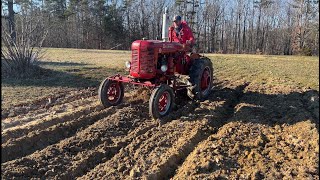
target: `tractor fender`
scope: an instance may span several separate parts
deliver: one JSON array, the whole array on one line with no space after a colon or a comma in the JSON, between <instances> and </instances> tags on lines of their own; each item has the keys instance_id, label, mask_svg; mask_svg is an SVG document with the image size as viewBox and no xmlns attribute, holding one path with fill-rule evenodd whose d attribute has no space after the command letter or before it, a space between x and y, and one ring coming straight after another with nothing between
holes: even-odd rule
<instances>
[{"instance_id":1,"label":"tractor fender","mask_svg":"<svg viewBox=\"0 0 320 180\"><path fill-rule=\"evenodd\" d=\"M201 56L197 53L190 53L189 57L190 55L190 58L191 62L192 61L196 59L200 59Z\"/></svg>"}]
</instances>

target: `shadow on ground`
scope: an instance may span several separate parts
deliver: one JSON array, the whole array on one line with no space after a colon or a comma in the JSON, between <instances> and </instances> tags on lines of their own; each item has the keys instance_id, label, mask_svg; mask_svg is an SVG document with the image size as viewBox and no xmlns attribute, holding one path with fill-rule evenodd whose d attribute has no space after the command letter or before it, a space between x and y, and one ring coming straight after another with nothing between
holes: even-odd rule
<instances>
[{"instance_id":1,"label":"shadow on ground","mask_svg":"<svg viewBox=\"0 0 320 180\"><path fill-rule=\"evenodd\" d=\"M311 120L316 126L319 133L319 92L315 90L310 90L303 92L292 92L288 94L266 94L258 92L249 91L245 91L245 89L248 84L241 85L233 89L220 86L216 84L214 89L208 99L208 103L216 101L227 101L221 108L225 115L222 118L226 121L215 121L213 117L211 120L212 125L218 128L229 122L234 121L257 123L273 126L285 124L291 125L303 121ZM219 109L215 109L214 111L219 111Z\"/></svg>"},{"instance_id":2,"label":"shadow on ground","mask_svg":"<svg viewBox=\"0 0 320 180\"><path fill-rule=\"evenodd\" d=\"M248 89L246 83L235 88L228 88L215 84L215 88L206 101L200 102L194 110L188 115L196 115L186 120L195 120L208 119L210 126L215 130L204 142L194 147L194 153L189 154L184 160L181 170L180 176L186 175L202 179L251 179L248 177L256 177L254 179L308 179L313 179L318 177L318 155L319 139L317 138L319 134L319 92L315 90L310 90L303 92L294 92L283 94L271 89L272 94L266 94Z\"/></svg>"},{"instance_id":3,"label":"shadow on ground","mask_svg":"<svg viewBox=\"0 0 320 180\"><path fill-rule=\"evenodd\" d=\"M43 69L40 75L36 77L32 78L25 79L7 78L2 77L2 85L9 86L32 86L59 87L78 88L97 87L103 79L109 76L114 75L119 73L123 74L126 73L118 69L115 69L103 67L99 67L85 66L87 65L82 63L64 62L43 62L42 60L39 64Z\"/></svg>"},{"instance_id":4,"label":"shadow on ground","mask_svg":"<svg viewBox=\"0 0 320 180\"><path fill-rule=\"evenodd\" d=\"M62 62L46 61L38 61L37 64L41 66L47 66L45 65L52 66L85 66L90 64L84 63L68 62Z\"/></svg>"}]
</instances>

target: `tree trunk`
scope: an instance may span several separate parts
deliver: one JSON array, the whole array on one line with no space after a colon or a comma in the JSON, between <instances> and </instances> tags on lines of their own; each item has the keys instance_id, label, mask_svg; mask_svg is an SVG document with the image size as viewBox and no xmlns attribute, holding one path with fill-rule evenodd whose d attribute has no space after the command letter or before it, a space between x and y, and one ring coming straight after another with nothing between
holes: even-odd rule
<instances>
[{"instance_id":1,"label":"tree trunk","mask_svg":"<svg viewBox=\"0 0 320 180\"><path fill-rule=\"evenodd\" d=\"M16 32L15 28L14 13L15 13L13 9L13 0L8 0L8 20L10 36L12 41L12 43L16 43Z\"/></svg>"}]
</instances>

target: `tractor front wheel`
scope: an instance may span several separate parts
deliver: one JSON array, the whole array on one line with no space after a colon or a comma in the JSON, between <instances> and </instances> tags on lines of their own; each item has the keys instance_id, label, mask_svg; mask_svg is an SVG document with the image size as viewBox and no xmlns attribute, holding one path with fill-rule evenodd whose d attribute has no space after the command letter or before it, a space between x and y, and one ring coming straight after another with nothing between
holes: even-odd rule
<instances>
[{"instance_id":1,"label":"tractor front wheel","mask_svg":"<svg viewBox=\"0 0 320 180\"><path fill-rule=\"evenodd\" d=\"M157 88L153 91L149 101L149 112L152 118L153 117L155 119L163 117L169 114L173 105L174 98L174 94L173 89L169 86L165 84L163 84Z\"/></svg>"},{"instance_id":2,"label":"tractor front wheel","mask_svg":"<svg viewBox=\"0 0 320 180\"><path fill-rule=\"evenodd\" d=\"M99 97L101 103L104 107L115 106L121 103L123 99L124 95L124 87L122 83L123 82L113 81L109 79L105 79L100 85L98 93Z\"/></svg>"}]
</instances>

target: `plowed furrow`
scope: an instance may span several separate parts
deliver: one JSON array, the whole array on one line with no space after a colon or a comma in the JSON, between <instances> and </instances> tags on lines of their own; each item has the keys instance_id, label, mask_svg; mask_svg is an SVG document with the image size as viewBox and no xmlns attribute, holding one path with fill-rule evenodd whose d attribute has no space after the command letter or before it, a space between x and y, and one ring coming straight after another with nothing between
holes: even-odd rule
<instances>
[{"instance_id":1,"label":"plowed furrow","mask_svg":"<svg viewBox=\"0 0 320 180\"><path fill-rule=\"evenodd\" d=\"M43 119L52 119L72 113L73 110L77 111L84 108L89 106L98 100L97 99L95 95L94 97L90 97L86 99L82 99L60 105L54 106L50 108L47 109L45 108L30 112L21 117L20 115L12 118L8 118L3 120L2 123L2 132L12 131L12 130L21 128L21 126L28 125L26 126L39 123L41 124L43 121Z\"/></svg>"},{"instance_id":2,"label":"plowed furrow","mask_svg":"<svg viewBox=\"0 0 320 180\"><path fill-rule=\"evenodd\" d=\"M38 109L36 108L44 105L47 104L49 99L55 99L62 98L66 96L66 93L64 92L58 92L54 95L51 95L43 97L40 98L32 101L18 104L14 105L9 108L6 108L2 109L2 113L1 114L2 118L13 117L18 116L16 115L24 114L30 110L34 109ZM10 113L11 111L11 115ZM30 106L31 105L33 106Z\"/></svg>"},{"instance_id":3,"label":"plowed furrow","mask_svg":"<svg viewBox=\"0 0 320 180\"><path fill-rule=\"evenodd\" d=\"M56 144L47 147L41 151L37 151L25 157L11 161L2 164L2 168L5 169L3 175L4 178L20 177L27 178L42 178L69 179L81 175L100 162L102 162L109 158L118 151L121 147L130 142L130 140L124 141L131 130L132 130L132 139L135 135L134 133L140 134L151 128L149 124L145 124L143 117L147 116L146 108L140 104L133 107L125 107L121 109L112 108L117 111L113 114L109 113L109 116L96 122L85 129L80 131L71 137L63 140Z\"/></svg>"},{"instance_id":4,"label":"plowed furrow","mask_svg":"<svg viewBox=\"0 0 320 180\"><path fill-rule=\"evenodd\" d=\"M211 135L204 141L200 143L177 170L173 179L262 179L298 179L302 177L313 179L313 175L315 175L318 159L315 158L318 154L317 134L317 129L314 124L310 124L310 114L304 108L305 104L301 103L301 93L293 93L285 95L273 94L263 94L256 92L247 91L240 97L239 102L234 108L234 112L230 118L223 122L217 132ZM296 161L296 157L300 156L301 160ZM301 131L301 129L309 129L306 131Z\"/></svg>"},{"instance_id":5,"label":"plowed furrow","mask_svg":"<svg viewBox=\"0 0 320 180\"><path fill-rule=\"evenodd\" d=\"M19 116L11 118L8 118L2 121L2 143L4 143L10 138L17 138L37 129L43 129L58 123L72 119L80 117L82 115L87 114L91 111L88 111L88 107L97 107L97 96L91 96L87 98L82 97L80 99L63 104L52 107L48 109L44 108L37 111L30 112L22 117ZM130 103L135 103L128 100L126 96L124 100Z\"/></svg>"},{"instance_id":6,"label":"plowed furrow","mask_svg":"<svg viewBox=\"0 0 320 180\"><path fill-rule=\"evenodd\" d=\"M104 144L102 144L93 149L86 152L86 158L78 158L80 159L77 163L73 163L72 166L68 166L66 172L62 172L62 174L58 177L64 179L68 179L77 177L81 176L85 174L95 167L97 165L105 162L118 153L120 149L124 147L136 137L155 127L158 124L153 121L154 122L148 122L135 129L125 137L120 136L116 138L120 140L113 139L113 143L108 145Z\"/></svg>"},{"instance_id":7,"label":"plowed furrow","mask_svg":"<svg viewBox=\"0 0 320 180\"><path fill-rule=\"evenodd\" d=\"M9 117L15 117L19 115L23 115L42 108L48 108L53 106L62 104L76 100L80 98L86 98L91 96L96 95L95 88L91 88L89 89L72 91L68 92L62 91L63 92L58 92L54 95L50 95L45 97L40 98L31 102L29 102L18 104L6 109L2 109L2 119Z\"/></svg>"},{"instance_id":8,"label":"plowed furrow","mask_svg":"<svg viewBox=\"0 0 320 180\"><path fill-rule=\"evenodd\" d=\"M243 86L239 86L234 89L227 88L219 89L215 89L207 101L201 102L198 108L196 108L192 116L187 118L191 118L200 119L204 118L207 119L212 130L210 134L206 134L199 137L195 135L190 143L190 148L181 148L186 153L178 153L177 157L179 157L179 161L175 160L174 163L169 161L165 162L162 166L159 166L159 170L151 177L154 179L169 179L174 176L176 172L191 152L193 152L199 143L207 138L211 134L216 133L220 127L227 123L229 119L233 116L235 110L235 106L240 102L243 95L243 91L248 84L244 84Z\"/></svg>"},{"instance_id":9,"label":"plowed furrow","mask_svg":"<svg viewBox=\"0 0 320 180\"><path fill-rule=\"evenodd\" d=\"M224 124L227 119L232 116L235 107L242 95L242 92L245 86L236 88L235 90L226 88L218 91L212 94L208 101L199 103L190 102L188 106L182 107L183 111L176 116L178 119L157 128L153 128L144 134L138 137L126 147L120 150L120 152L108 161L99 165L79 179L95 179L99 178L122 179L129 178L166 179L172 177L177 169L182 163L188 155L196 146L200 142L208 137L212 129L209 125L215 126L213 131L216 132L218 127ZM213 123L206 120L200 121L203 119L209 119L216 122ZM192 115L188 113L190 112L197 115L193 117L187 117ZM187 119L192 121L183 121L183 119ZM171 114L171 118L175 118L175 116Z\"/></svg>"},{"instance_id":10,"label":"plowed furrow","mask_svg":"<svg viewBox=\"0 0 320 180\"><path fill-rule=\"evenodd\" d=\"M103 179L107 178L112 179L123 179L130 176L135 177L147 176L148 174L152 176L152 172L147 171L160 164L168 158L174 158L175 156L173 152L178 149L184 145L194 142L193 137L201 136L201 134L205 134L204 129L206 123L202 122L189 122L173 121L160 127L153 128L142 135L135 138L134 141L124 148L110 160L97 166L79 179Z\"/></svg>"},{"instance_id":11,"label":"plowed furrow","mask_svg":"<svg viewBox=\"0 0 320 180\"><path fill-rule=\"evenodd\" d=\"M13 127L2 131L2 144L6 143L6 142L11 139L15 139L24 136L33 131L46 129L47 128L51 126L71 120L76 119L84 115L86 115L90 113L94 110L100 110L103 108L99 103L95 102L91 103L89 103L85 106L77 107L79 108L74 108L62 113L46 116L44 118L36 119L33 121L25 124L21 126Z\"/></svg>"},{"instance_id":12,"label":"plowed furrow","mask_svg":"<svg viewBox=\"0 0 320 180\"><path fill-rule=\"evenodd\" d=\"M179 139L178 142L183 140L183 143L178 143L177 145L170 149L161 156L165 158L161 158L159 161L154 162L145 172L141 174L142 177L146 177L148 179L169 179L169 178L174 172L178 165L179 164L184 161L184 160L191 151L193 151L194 147L200 142L208 136L209 132L208 130L199 128L193 132L191 132L187 134L182 138L184 139Z\"/></svg>"},{"instance_id":13,"label":"plowed furrow","mask_svg":"<svg viewBox=\"0 0 320 180\"><path fill-rule=\"evenodd\" d=\"M56 123L52 126L42 129L38 129L34 131L29 132L24 136L17 138L10 138L7 142L2 144L2 162L4 162L28 155L37 150L42 149L47 146L55 143L63 139L71 136L76 133L79 128L87 126L102 118L115 112L117 110L114 108L110 108L106 110L100 111L102 109L101 105L96 107L89 107L86 111L88 115L84 114L83 112L78 114L77 116L70 116L72 119L66 122L62 122L57 124ZM92 112L96 110L98 112Z\"/></svg>"}]
</instances>

